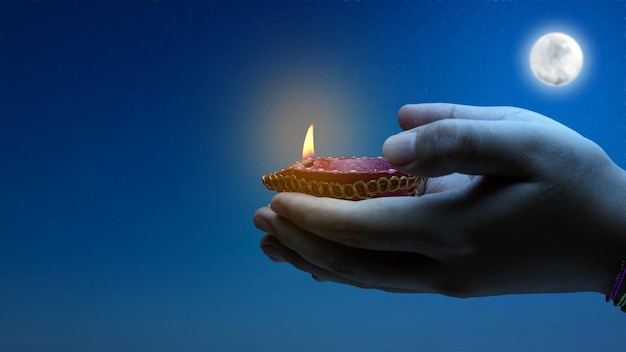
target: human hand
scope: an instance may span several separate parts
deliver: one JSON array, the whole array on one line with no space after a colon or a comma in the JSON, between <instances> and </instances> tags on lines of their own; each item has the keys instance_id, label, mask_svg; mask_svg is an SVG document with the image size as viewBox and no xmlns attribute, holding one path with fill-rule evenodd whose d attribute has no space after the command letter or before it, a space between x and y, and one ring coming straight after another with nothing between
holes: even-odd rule
<instances>
[{"instance_id":1,"label":"human hand","mask_svg":"<svg viewBox=\"0 0 626 352\"><path fill-rule=\"evenodd\" d=\"M522 293L592 291L605 293L610 287L619 263L626 252L626 175L596 144L557 122L534 112L512 107L478 107L447 104L406 105L399 111L399 123L405 131L389 138L383 146L383 153L392 165L405 172L430 178L424 196L378 198L355 202L293 193L277 194L269 206L258 209L254 215L255 226L269 233L260 242L265 253L276 261L287 261L321 281L330 281L394 292L429 292L461 297Z\"/></svg>"}]
</instances>

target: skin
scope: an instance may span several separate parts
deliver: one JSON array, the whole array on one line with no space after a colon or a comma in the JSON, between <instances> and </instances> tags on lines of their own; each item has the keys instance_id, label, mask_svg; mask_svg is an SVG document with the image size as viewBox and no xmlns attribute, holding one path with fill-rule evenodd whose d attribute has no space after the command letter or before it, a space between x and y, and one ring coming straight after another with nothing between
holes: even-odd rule
<instances>
[{"instance_id":1,"label":"skin","mask_svg":"<svg viewBox=\"0 0 626 352\"><path fill-rule=\"evenodd\" d=\"M399 112L399 123L404 131L387 139L383 147L383 155L400 171L429 178L425 194L418 197L392 197L355 201L322 198L296 193L281 193L275 196L269 206L258 209L253 216L255 226L268 234L261 239L261 249L275 262L288 262L316 279L393 292L420 293L437 293L457 297L486 296L519 293L545 293L590 291L606 294L611 287L626 251L626 172L616 165L598 145L552 119L527 110L511 107L480 107L451 104L418 104L403 106Z\"/></svg>"}]
</instances>

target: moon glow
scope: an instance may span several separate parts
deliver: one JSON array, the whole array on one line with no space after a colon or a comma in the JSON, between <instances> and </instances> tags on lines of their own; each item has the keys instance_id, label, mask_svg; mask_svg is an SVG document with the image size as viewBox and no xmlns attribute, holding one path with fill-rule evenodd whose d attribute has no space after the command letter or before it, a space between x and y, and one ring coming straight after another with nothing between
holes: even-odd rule
<instances>
[{"instance_id":1,"label":"moon glow","mask_svg":"<svg viewBox=\"0 0 626 352\"><path fill-rule=\"evenodd\" d=\"M583 65L583 54L581 49L577 42L571 37L563 33L554 32L545 35L538 39L533 46L530 53L530 66L533 73L537 79L546 84L552 86L561 86L569 83L575 79L579 74Z\"/></svg>"}]
</instances>

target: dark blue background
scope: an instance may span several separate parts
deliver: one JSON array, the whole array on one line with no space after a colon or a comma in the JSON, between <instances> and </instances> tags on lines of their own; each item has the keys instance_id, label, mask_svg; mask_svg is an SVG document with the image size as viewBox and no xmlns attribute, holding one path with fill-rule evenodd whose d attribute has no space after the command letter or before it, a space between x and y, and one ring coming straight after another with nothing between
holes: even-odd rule
<instances>
[{"instance_id":1,"label":"dark blue background","mask_svg":"<svg viewBox=\"0 0 626 352\"><path fill-rule=\"evenodd\" d=\"M273 264L257 248L261 234L251 223L253 210L269 202L273 194L262 186L259 176L298 160L307 125L315 122L318 155L379 155L384 138L398 131L395 116L400 105L413 102L444 101L480 105L517 105L549 115L599 143L621 167L626 167L626 6L623 1L544 2L358 1L0 1L0 351L180 351L251 350L260 351L381 350L582 351L623 348L626 317L605 302L600 294L522 295L461 300L433 295L397 295L330 284L320 284L289 266ZM528 68L527 56L534 40L548 31L565 31L578 40L586 58L581 76L568 86L553 89L538 82ZM592 179L580 187L594 187Z\"/></svg>"}]
</instances>

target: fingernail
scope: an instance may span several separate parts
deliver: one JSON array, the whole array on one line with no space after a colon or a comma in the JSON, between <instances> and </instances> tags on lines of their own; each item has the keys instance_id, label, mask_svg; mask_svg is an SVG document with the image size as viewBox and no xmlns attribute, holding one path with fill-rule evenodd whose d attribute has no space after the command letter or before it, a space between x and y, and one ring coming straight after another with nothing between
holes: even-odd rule
<instances>
[{"instance_id":1,"label":"fingernail","mask_svg":"<svg viewBox=\"0 0 626 352\"><path fill-rule=\"evenodd\" d=\"M281 216L285 216L285 214L284 210L282 206L278 200L273 200L270 205L270 208L277 214Z\"/></svg>"},{"instance_id":2,"label":"fingernail","mask_svg":"<svg viewBox=\"0 0 626 352\"><path fill-rule=\"evenodd\" d=\"M401 133L390 137L383 143L383 154L390 164L396 166L403 166L408 164L414 160L414 145L415 133Z\"/></svg>"},{"instance_id":3,"label":"fingernail","mask_svg":"<svg viewBox=\"0 0 626 352\"><path fill-rule=\"evenodd\" d=\"M284 257L278 248L272 245L266 244L262 244L261 247L264 253L274 262L280 263L285 262L285 258Z\"/></svg>"},{"instance_id":4,"label":"fingernail","mask_svg":"<svg viewBox=\"0 0 626 352\"><path fill-rule=\"evenodd\" d=\"M266 217L262 215L258 212L254 214L253 221L255 226L259 229L267 233L272 234L273 232L273 228L270 222Z\"/></svg>"}]
</instances>

